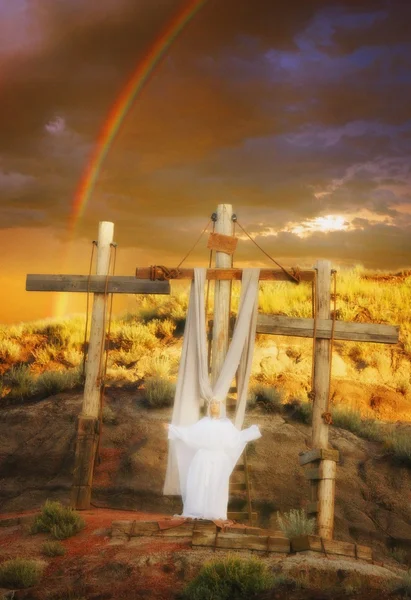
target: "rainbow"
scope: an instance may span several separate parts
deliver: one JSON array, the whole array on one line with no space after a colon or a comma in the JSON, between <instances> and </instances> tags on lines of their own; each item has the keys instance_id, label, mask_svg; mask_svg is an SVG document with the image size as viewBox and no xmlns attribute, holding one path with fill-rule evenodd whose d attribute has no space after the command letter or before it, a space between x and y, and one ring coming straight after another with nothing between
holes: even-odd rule
<instances>
[{"instance_id":1,"label":"rainbow","mask_svg":"<svg viewBox=\"0 0 411 600\"><path fill-rule=\"evenodd\" d=\"M89 161L76 190L69 220L69 232L73 233L77 223L83 215L94 188L102 165L125 117L153 71L177 37L208 0L189 0L183 7L171 20L149 49L145 57L137 65L132 75L114 102L108 114L104 124L99 134Z\"/></svg>"},{"instance_id":2,"label":"rainbow","mask_svg":"<svg viewBox=\"0 0 411 600\"><path fill-rule=\"evenodd\" d=\"M167 24L163 31L157 37L149 48L144 58L139 61L134 71L109 110L107 117L100 131L87 165L82 175L76 190L70 212L67 234L66 251L62 263L64 273L69 263L72 243L76 226L84 213L93 191L103 163L112 145L127 114L153 71L177 37L203 6L206 4L207 0L187 0L182 7ZM54 317L62 317L67 313L68 303L68 293L60 293L54 298L52 312Z\"/></svg>"}]
</instances>

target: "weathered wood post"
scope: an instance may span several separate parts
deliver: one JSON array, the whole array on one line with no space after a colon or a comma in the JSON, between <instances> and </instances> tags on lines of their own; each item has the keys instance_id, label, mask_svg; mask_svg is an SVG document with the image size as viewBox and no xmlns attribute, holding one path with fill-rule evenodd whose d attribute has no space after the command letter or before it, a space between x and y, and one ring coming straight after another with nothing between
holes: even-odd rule
<instances>
[{"instance_id":1,"label":"weathered wood post","mask_svg":"<svg viewBox=\"0 0 411 600\"><path fill-rule=\"evenodd\" d=\"M327 411L330 387L331 339L316 339L314 345L314 395L312 429L312 448L320 450L328 450L329 425L321 416ZM333 539L335 488L336 464L338 457L333 459L324 458L331 453L320 452L317 479L311 479L311 501L318 501L318 512L317 517L318 535L325 539ZM330 319L331 262L325 260L316 262L316 313L318 319Z\"/></svg>"},{"instance_id":2,"label":"weathered wood post","mask_svg":"<svg viewBox=\"0 0 411 600\"><path fill-rule=\"evenodd\" d=\"M105 317L107 306L107 295L103 293L94 293L94 297L91 321L90 336L86 366L86 376L82 409L78 419L77 441L76 445L71 504L75 509L89 509L90 506L94 465L99 432L99 419L101 384L104 347L105 343ZM99 222L96 274L104 277L108 275L111 245L113 241L114 224L110 222Z\"/></svg>"},{"instance_id":3,"label":"weathered wood post","mask_svg":"<svg viewBox=\"0 0 411 600\"><path fill-rule=\"evenodd\" d=\"M231 280L215 280L214 299L213 331L212 344L211 371L211 379L214 384L220 372L228 349L229 335L229 318L231 290L232 284ZM232 211L232 205L226 204L220 204L217 208L217 218L215 232L225 235L231 236L233 232ZM218 268L230 268L232 261L231 255L224 252L216 252L215 266Z\"/></svg>"}]
</instances>

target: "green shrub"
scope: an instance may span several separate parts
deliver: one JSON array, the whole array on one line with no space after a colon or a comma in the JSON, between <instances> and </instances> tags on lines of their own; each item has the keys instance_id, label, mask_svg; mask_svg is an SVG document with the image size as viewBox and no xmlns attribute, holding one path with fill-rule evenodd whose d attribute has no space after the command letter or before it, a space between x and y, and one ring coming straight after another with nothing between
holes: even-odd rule
<instances>
[{"instance_id":1,"label":"green shrub","mask_svg":"<svg viewBox=\"0 0 411 600\"><path fill-rule=\"evenodd\" d=\"M282 406L282 393L274 387L262 384L256 384L251 389L249 395L248 403L250 407L257 406L261 407L265 411L270 413L281 412Z\"/></svg>"},{"instance_id":2,"label":"green shrub","mask_svg":"<svg viewBox=\"0 0 411 600\"><path fill-rule=\"evenodd\" d=\"M50 362L56 360L57 356L58 358L59 349L51 344L47 344L43 346L35 349L32 353L35 363L40 366L44 367L48 366Z\"/></svg>"},{"instance_id":3,"label":"green shrub","mask_svg":"<svg viewBox=\"0 0 411 600\"><path fill-rule=\"evenodd\" d=\"M17 558L15 559L7 560L0 565L0 587L11 588L18 588L18 589L31 587L37 584L42 576L43 568L38 562L21 558Z\"/></svg>"},{"instance_id":4,"label":"green shrub","mask_svg":"<svg viewBox=\"0 0 411 600\"><path fill-rule=\"evenodd\" d=\"M168 379L157 376L147 377L145 381L145 396L148 405L153 408L171 406L173 402L175 393L175 384Z\"/></svg>"},{"instance_id":5,"label":"green shrub","mask_svg":"<svg viewBox=\"0 0 411 600\"><path fill-rule=\"evenodd\" d=\"M408 432L402 431L394 431L385 437L384 444L386 448L398 462L406 465L411 466L411 436Z\"/></svg>"},{"instance_id":6,"label":"green shrub","mask_svg":"<svg viewBox=\"0 0 411 600\"><path fill-rule=\"evenodd\" d=\"M360 413L348 407L339 406L331 409L331 413L334 426L350 431L355 434L361 435L362 427L362 422Z\"/></svg>"},{"instance_id":7,"label":"green shrub","mask_svg":"<svg viewBox=\"0 0 411 600\"><path fill-rule=\"evenodd\" d=\"M394 547L389 550L389 555L396 561L401 564L406 564L408 555L407 551L403 548Z\"/></svg>"},{"instance_id":8,"label":"green shrub","mask_svg":"<svg viewBox=\"0 0 411 600\"><path fill-rule=\"evenodd\" d=\"M151 377L156 377L160 379L166 379L170 374L171 368L171 364L170 357L162 355L163 356L158 356L150 357L147 366L147 374Z\"/></svg>"},{"instance_id":9,"label":"green shrub","mask_svg":"<svg viewBox=\"0 0 411 600\"><path fill-rule=\"evenodd\" d=\"M103 406L102 415L102 419L104 424L116 425L117 421L117 416L116 414L110 406L106 405Z\"/></svg>"},{"instance_id":10,"label":"green shrub","mask_svg":"<svg viewBox=\"0 0 411 600\"><path fill-rule=\"evenodd\" d=\"M302 423L309 425L312 423L313 406L310 401L302 400L298 398L293 398L288 402L284 405L285 411L289 413L292 418Z\"/></svg>"},{"instance_id":11,"label":"green shrub","mask_svg":"<svg viewBox=\"0 0 411 600\"><path fill-rule=\"evenodd\" d=\"M31 529L31 533L46 532L51 533L52 537L59 540L73 536L86 526L83 519L79 514L69 507L65 507L59 502L51 501L47 500L42 509L41 514L37 516Z\"/></svg>"},{"instance_id":12,"label":"green shrub","mask_svg":"<svg viewBox=\"0 0 411 600\"><path fill-rule=\"evenodd\" d=\"M407 570L409 571L405 572L399 581L397 579L393 584L393 591L400 594L405 598L411 598L411 570Z\"/></svg>"},{"instance_id":13,"label":"green shrub","mask_svg":"<svg viewBox=\"0 0 411 600\"><path fill-rule=\"evenodd\" d=\"M71 322L64 321L60 322L53 322L46 324L41 333L47 336L48 342L50 345L55 347L58 349L64 349L69 347L72 335L70 323Z\"/></svg>"},{"instance_id":14,"label":"green shrub","mask_svg":"<svg viewBox=\"0 0 411 600\"><path fill-rule=\"evenodd\" d=\"M303 508L299 510L295 509L291 509L290 511L281 515L277 512L277 521L282 532L290 539L303 535L310 535L314 533L315 529L315 520L308 517L306 512Z\"/></svg>"},{"instance_id":15,"label":"green shrub","mask_svg":"<svg viewBox=\"0 0 411 600\"><path fill-rule=\"evenodd\" d=\"M124 324L120 327L115 328L112 334L112 338L122 348L129 350L134 349L141 346L147 349L154 349L158 343L158 341L154 334L144 325L140 323L135 323L133 324Z\"/></svg>"},{"instance_id":16,"label":"green shrub","mask_svg":"<svg viewBox=\"0 0 411 600\"><path fill-rule=\"evenodd\" d=\"M350 431L360 437L373 441L383 441L384 437L384 432L382 426L374 419L362 419L359 412L347 407L339 406L340 407L333 408L331 412L334 426Z\"/></svg>"},{"instance_id":17,"label":"green shrub","mask_svg":"<svg viewBox=\"0 0 411 600\"><path fill-rule=\"evenodd\" d=\"M36 391L35 379L28 365L20 365L18 366L13 366L3 377L3 385L11 388L8 397L20 400L33 396Z\"/></svg>"},{"instance_id":18,"label":"green shrub","mask_svg":"<svg viewBox=\"0 0 411 600\"><path fill-rule=\"evenodd\" d=\"M21 349L20 345L12 339L0 339L0 360L5 362L10 361L17 361L20 355Z\"/></svg>"},{"instance_id":19,"label":"green shrub","mask_svg":"<svg viewBox=\"0 0 411 600\"><path fill-rule=\"evenodd\" d=\"M221 560L215 560L204 564L196 578L187 585L183 592L183 598L189 600L247 600L255 597L262 592L273 587L275 579L267 565L257 559L244 560L231 556Z\"/></svg>"},{"instance_id":20,"label":"green shrub","mask_svg":"<svg viewBox=\"0 0 411 600\"><path fill-rule=\"evenodd\" d=\"M65 554L66 553L66 549L65 548L60 542L56 541L47 541L49 542L45 542L42 546L42 552L45 556L52 557L61 556Z\"/></svg>"},{"instance_id":21,"label":"green shrub","mask_svg":"<svg viewBox=\"0 0 411 600\"><path fill-rule=\"evenodd\" d=\"M36 388L38 393L47 396L56 394L62 391L72 389L81 383L82 374L80 368L73 369L60 371L45 371L39 375L36 381Z\"/></svg>"},{"instance_id":22,"label":"green shrub","mask_svg":"<svg viewBox=\"0 0 411 600\"><path fill-rule=\"evenodd\" d=\"M363 438L373 441L380 442L384 441L384 432L383 427L377 420L373 419L362 419L362 426L360 434Z\"/></svg>"}]
</instances>

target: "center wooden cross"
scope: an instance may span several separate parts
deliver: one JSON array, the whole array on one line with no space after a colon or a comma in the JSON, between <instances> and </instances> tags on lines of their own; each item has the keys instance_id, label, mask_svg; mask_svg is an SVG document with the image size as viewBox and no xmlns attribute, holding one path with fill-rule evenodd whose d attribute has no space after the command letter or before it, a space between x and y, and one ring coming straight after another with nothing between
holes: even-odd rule
<instances>
[{"instance_id":1,"label":"center wooden cross","mask_svg":"<svg viewBox=\"0 0 411 600\"><path fill-rule=\"evenodd\" d=\"M397 326L336 321L333 323L330 306L332 270L330 261L321 260L316 262L315 269L298 271L290 276L285 269L260 269L260 281L289 281L297 275L300 281L315 282L316 319L302 318L293 318L275 315L258 314L256 333L313 338L315 334L314 347L313 415L312 428L312 449L300 455L300 464L312 466L306 472L306 476L310 481L310 500L307 511L317 515L318 535L325 539L333 539L336 464L339 459L339 452L329 448L329 425L323 417L328 408L330 387L331 337L336 340L393 344L398 342L399 332ZM231 258L228 248L234 246L227 242L225 252L223 248L216 252L216 268L207 269L207 279L215 281L211 376L214 382L218 375L227 351L229 339L229 301L232 280L241 280L242 268L230 268ZM136 270L136 278L159 280L167 279L193 279L194 269L168 269L164 267L138 268ZM220 235L232 236L232 205L218 205L216 228Z\"/></svg>"}]
</instances>

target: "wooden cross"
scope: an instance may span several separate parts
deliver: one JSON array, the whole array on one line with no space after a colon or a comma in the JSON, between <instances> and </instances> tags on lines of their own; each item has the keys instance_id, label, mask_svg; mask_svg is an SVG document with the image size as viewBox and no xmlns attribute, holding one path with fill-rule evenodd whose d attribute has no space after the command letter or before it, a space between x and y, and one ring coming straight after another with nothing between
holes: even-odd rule
<instances>
[{"instance_id":1,"label":"wooden cross","mask_svg":"<svg viewBox=\"0 0 411 600\"><path fill-rule=\"evenodd\" d=\"M329 424L321 417L327 410L329 395L329 379L331 359L331 337L336 340L393 344L398 342L399 332L397 326L336 321L333 326L330 309L331 265L329 261L317 261L315 269L298 271L300 281L315 281L316 319L295 318L273 315L259 314L257 321L257 333L314 338L315 327L314 358L312 449L300 455L300 464L313 466L305 473L310 482L310 495L309 512L317 514L317 525L319 537L332 540L333 534L336 463L339 459L339 452L328 447ZM212 379L214 380L220 369L228 347L229 325L229 299L232 281L241 279L242 269L230 268L231 258L226 252L217 252L216 268L207 269L207 279L216 281L212 344ZM161 267L136 268L136 277L144 279L151 277L155 280L164 278L166 272L171 279L193 279L194 269L165 270ZM217 215L218 234L232 235L232 225L231 221L232 209L231 205L219 205ZM283 270L276 269L260 269L260 281L281 281L290 280L290 276Z\"/></svg>"},{"instance_id":2,"label":"wooden cross","mask_svg":"<svg viewBox=\"0 0 411 600\"><path fill-rule=\"evenodd\" d=\"M76 509L90 509L93 474L99 435L101 393L103 378L103 357L105 349L105 326L108 294L118 293L135 294L170 294L170 283L166 281L139 280L134 277L109 275L111 249L113 245L114 224L110 222L99 222L96 274L90 277L82 275L45 275L27 274L26 291L81 292L92 292L94 297L92 312L82 410L78 420L77 437L71 504Z\"/></svg>"}]
</instances>

